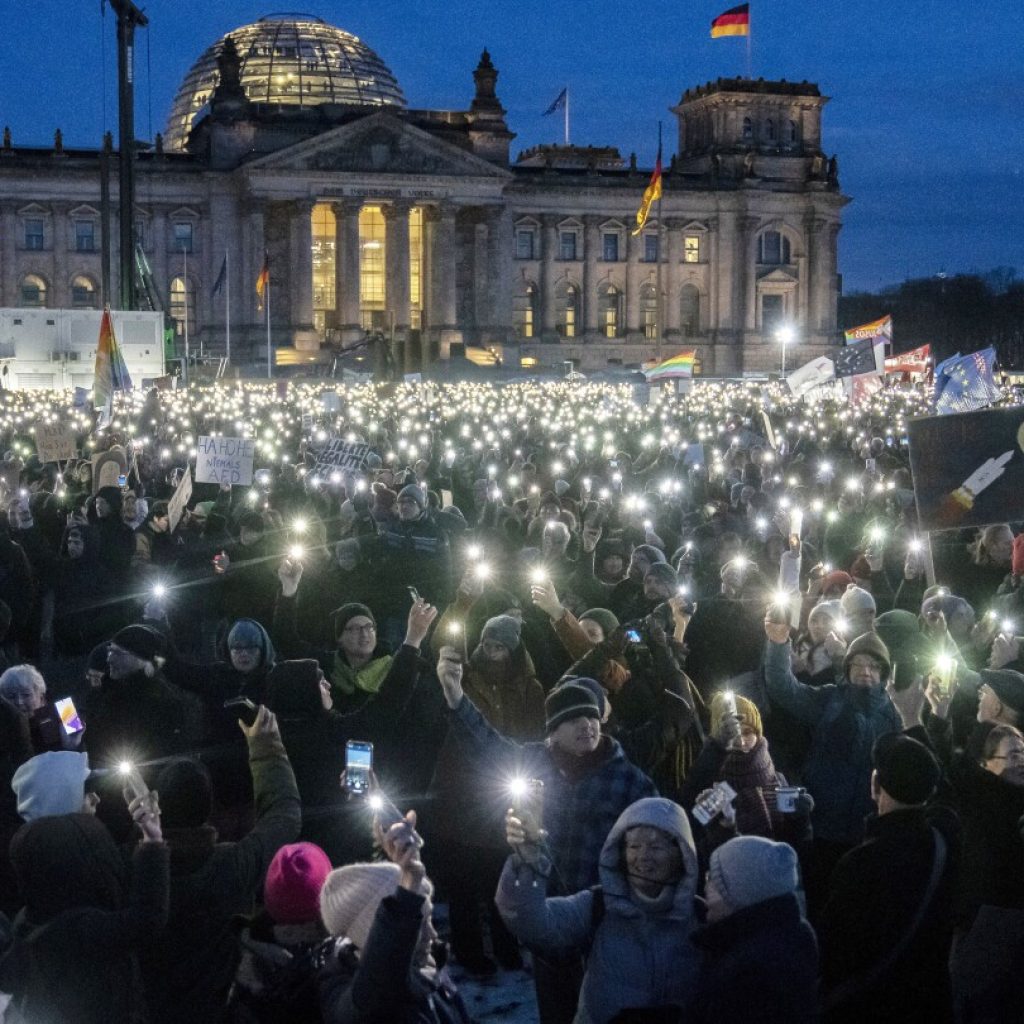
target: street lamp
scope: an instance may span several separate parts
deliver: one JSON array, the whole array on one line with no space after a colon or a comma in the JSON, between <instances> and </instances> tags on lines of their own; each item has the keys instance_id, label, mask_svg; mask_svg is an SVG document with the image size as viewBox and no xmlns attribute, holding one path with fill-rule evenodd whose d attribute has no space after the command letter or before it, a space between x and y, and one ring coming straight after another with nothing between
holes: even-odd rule
<instances>
[{"instance_id":1,"label":"street lamp","mask_svg":"<svg viewBox=\"0 0 1024 1024\"><path fill-rule=\"evenodd\" d=\"M786 368L786 346L793 343L795 339L795 330L790 326L786 325L777 329L775 336L777 341L781 344L782 348L781 375L785 378Z\"/></svg>"}]
</instances>

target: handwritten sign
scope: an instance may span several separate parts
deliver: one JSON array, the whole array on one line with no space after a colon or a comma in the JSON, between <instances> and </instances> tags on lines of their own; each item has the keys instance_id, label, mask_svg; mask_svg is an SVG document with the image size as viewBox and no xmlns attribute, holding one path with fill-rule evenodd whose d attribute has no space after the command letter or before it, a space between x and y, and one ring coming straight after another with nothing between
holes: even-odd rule
<instances>
[{"instance_id":1,"label":"handwritten sign","mask_svg":"<svg viewBox=\"0 0 1024 1024\"><path fill-rule=\"evenodd\" d=\"M247 486L252 483L255 448L255 440L230 437L199 436L197 447L195 481Z\"/></svg>"},{"instance_id":2,"label":"handwritten sign","mask_svg":"<svg viewBox=\"0 0 1024 1024\"><path fill-rule=\"evenodd\" d=\"M173 534L191 497L193 488L191 473L187 468L178 486L168 504L169 532Z\"/></svg>"},{"instance_id":3,"label":"handwritten sign","mask_svg":"<svg viewBox=\"0 0 1024 1024\"><path fill-rule=\"evenodd\" d=\"M370 444L363 442L348 442L338 439L330 439L318 453L315 470L319 472L334 469L343 470L348 469L357 470L363 468L370 450Z\"/></svg>"},{"instance_id":4,"label":"handwritten sign","mask_svg":"<svg viewBox=\"0 0 1024 1024\"><path fill-rule=\"evenodd\" d=\"M35 427L35 438L37 451L40 462L44 463L72 459L78 454L74 429L64 423L50 423L38 422Z\"/></svg>"}]
</instances>

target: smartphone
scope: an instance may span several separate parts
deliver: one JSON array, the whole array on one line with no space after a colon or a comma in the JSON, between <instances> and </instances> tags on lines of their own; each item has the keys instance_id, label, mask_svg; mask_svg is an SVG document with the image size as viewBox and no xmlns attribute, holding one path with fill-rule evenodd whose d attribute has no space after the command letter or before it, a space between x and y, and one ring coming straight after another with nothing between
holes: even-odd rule
<instances>
[{"instance_id":1,"label":"smartphone","mask_svg":"<svg viewBox=\"0 0 1024 1024\"><path fill-rule=\"evenodd\" d=\"M632 643L637 644L641 644L643 640L640 632L635 629L629 629L625 631L626 638Z\"/></svg>"},{"instance_id":2,"label":"smartphone","mask_svg":"<svg viewBox=\"0 0 1024 1024\"><path fill-rule=\"evenodd\" d=\"M402 813L390 799L379 791L370 797L370 804L376 819L385 833L394 825L404 820Z\"/></svg>"},{"instance_id":3,"label":"smartphone","mask_svg":"<svg viewBox=\"0 0 1024 1024\"><path fill-rule=\"evenodd\" d=\"M77 711L72 698L68 697L56 701L55 706L66 735L70 736L80 732L84 729L84 725Z\"/></svg>"},{"instance_id":4,"label":"smartphone","mask_svg":"<svg viewBox=\"0 0 1024 1024\"><path fill-rule=\"evenodd\" d=\"M129 790L134 798L144 797L149 791L148 787L138 769L129 763L123 763L119 768L119 773L125 785Z\"/></svg>"},{"instance_id":5,"label":"smartphone","mask_svg":"<svg viewBox=\"0 0 1024 1024\"><path fill-rule=\"evenodd\" d=\"M534 831L539 831L543 822L544 787L543 780L532 778L527 778L513 784L512 791L512 809L516 816Z\"/></svg>"},{"instance_id":6,"label":"smartphone","mask_svg":"<svg viewBox=\"0 0 1024 1024\"><path fill-rule=\"evenodd\" d=\"M405 588L409 591L410 596L414 602L420 601L421 597L417 589L413 585L409 585Z\"/></svg>"},{"instance_id":7,"label":"smartphone","mask_svg":"<svg viewBox=\"0 0 1024 1024\"><path fill-rule=\"evenodd\" d=\"M123 474L118 476L118 486L121 488L125 488L127 481L127 476Z\"/></svg>"},{"instance_id":8,"label":"smartphone","mask_svg":"<svg viewBox=\"0 0 1024 1024\"><path fill-rule=\"evenodd\" d=\"M364 794L369 790L373 765L373 745L370 741L349 740L346 744L346 760L345 764L346 780L346 787L349 792L355 794Z\"/></svg>"},{"instance_id":9,"label":"smartphone","mask_svg":"<svg viewBox=\"0 0 1024 1024\"><path fill-rule=\"evenodd\" d=\"M713 786L711 792L697 802L694 806L692 814L699 823L705 826L721 813L727 803L736 797L736 792L728 783L721 781Z\"/></svg>"},{"instance_id":10,"label":"smartphone","mask_svg":"<svg viewBox=\"0 0 1024 1024\"><path fill-rule=\"evenodd\" d=\"M227 699L223 704L224 710L231 710L237 712L237 717L245 723L247 727L252 727L255 722L258 712L258 706L249 698L242 696Z\"/></svg>"},{"instance_id":11,"label":"smartphone","mask_svg":"<svg viewBox=\"0 0 1024 1024\"><path fill-rule=\"evenodd\" d=\"M867 472L873 474L876 470L876 458L866 458L865 461L865 468Z\"/></svg>"}]
</instances>

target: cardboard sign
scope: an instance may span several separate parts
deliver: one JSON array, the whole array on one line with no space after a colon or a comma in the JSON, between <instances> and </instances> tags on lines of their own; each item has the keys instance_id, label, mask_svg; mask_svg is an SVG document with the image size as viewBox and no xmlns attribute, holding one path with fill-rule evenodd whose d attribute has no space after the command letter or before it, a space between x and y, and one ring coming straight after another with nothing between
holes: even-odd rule
<instances>
[{"instance_id":1,"label":"cardboard sign","mask_svg":"<svg viewBox=\"0 0 1024 1024\"><path fill-rule=\"evenodd\" d=\"M119 446L115 446L104 452L97 453L92 456L92 493L96 494L101 488L110 486L119 487L119 477L128 473L128 461L126 451Z\"/></svg>"},{"instance_id":2,"label":"cardboard sign","mask_svg":"<svg viewBox=\"0 0 1024 1024\"><path fill-rule=\"evenodd\" d=\"M200 436L197 443L197 449L195 478L196 482L206 482L247 486L252 483L256 440L231 437Z\"/></svg>"},{"instance_id":3,"label":"cardboard sign","mask_svg":"<svg viewBox=\"0 0 1024 1024\"><path fill-rule=\"evenodd\" d=\"M340 439L330 439L318 453L315 469L316 472L335 469L342 470L358 470L363 468L370 450L370 444L363 442L347 442Z\"/></svg>"},{"instance_id":4,"label":"cardboard sign","mask_svg":"<svg viewBox=\"0 0 1024 1024\"><path fill-rule=\"evenodd\" d=\"M192 494L192 479L190 470L186 469L174 494L168 503L169 532L173 533L179 523Z\"/></svg>"},{"instance_id":5,"label":"cardboard sign","mask_svg":"<svg viewBox=\"0 0 1024 1024\"><path fill-rule=\"evenodd\" d=\"M37 452L40 462L57 462L74 458L77 454L76 438L73 428L63 423L52 424L40 422L35 425L35 439Z\"/></svg>"},{"instance_id":6,"label":"cardboard sign","mask_svg":"<svg viewBox=\"0 0 1024 1024\"><path fill-rule=\"evenodd\" d=\"M920 526L925 530L943 530L1018 521L1024 514L1024 406L959 414L918 418L908 424L911 467Z\"/></svg>"}]
</instances>

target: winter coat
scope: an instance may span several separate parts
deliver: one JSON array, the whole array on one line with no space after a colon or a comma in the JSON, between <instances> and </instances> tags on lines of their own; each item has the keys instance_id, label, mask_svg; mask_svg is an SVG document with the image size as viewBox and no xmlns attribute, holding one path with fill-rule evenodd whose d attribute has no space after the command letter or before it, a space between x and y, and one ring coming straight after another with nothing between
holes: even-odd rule
<instances>
[{"instance_id":1,"label":"winter coat","mask_svg":"<svg viewBox=\"0 0 1024 1024\"><path fill-rule=\"evenodd\" d=\"M880 736L902 730L902 721L883 685L869 689L855 687L847 682L815 688L799 683L792 674L790 645L768 642L765 659L765 679L770 700L806 724L812 731L811 745L803 769L803 781L816 802L812 820L816 837L836 843L855 844L863 837L863 820L872 810L870 787L873 745Z\"/></svg>"},{"instance_id":2,"label":"winter coat","mask_svg":"<svg viewBox=\"0 0 1024 1024\"><path fill-rule=\"evenodd\" d=\"M529 947L553 955L575 952L586 954L586 969L574 1024L605 1024L628 1009L686 1007L696 988L701 959L692 939L698 923L695 897L698 881L697 860L689 824L683 809L666 798L642 799L624 810L608 834L599 856L600 894L589 888L568 896L547 898L548 881L540 869L531 867L516 854L508 859L499 883L496 902L505 924ZM664 909L648 906L634 893L626 873L623 848L626 830L640 825L654 826L672 836L681 851L684 873L669 904Z\"/></svg>"},{"instance_id":3,"label":"winter coat","mask_svg":"<svg viewBox=\"0 0 1024 1024\"><path fill-rule=\"evenodd\" d=\"M949 1022L952 1018L948 959L952 935L959 870L959 826L954 813L936 808L929 817L924 808L914 807L868 818L865 841L845 855L839 862L830 881L828 898L818 928L822 959L823 995L828 1007L831 991L848 979L859 978L890 953L908 929L923 899L933 869L936 847L933 829L940 833L946 846L946 861L939 885L915 934L897 961L872 984L856 987L854 994L828 1010L823 1018L828 1022L907 1021Z\"/></svg>"},{"instance_id":4,"label":"winter coat","mask_svg":"<svg viewBox=\"0 0 1024 1024\"><path fill-rule=\"evenodd\" d=\"M423 923L424 897L400 888L380 902L364 949L357 951L350 941L344 938L331 939L321 949L319 976L322 1015L325 1024L473 1024L462 999L442 970L433 980L412 967L412 961Z\"/></svg>"},{"instance_id":5,"label":"winter coat","mask_svg":"<svg viewBox=\"0 0 1024 1024\"><path fill-rule=\"evenodd\" d=\"M102 824L90 814L75 814L42 818L21 828L11 843L11 855L26 905L14 923L14 941L0 964L0 990L13 995L8 1021L59 1021L71 1024L136 1024L147 1019L139 980L136 954L162 931L168 914L168 847L162 843L140 843L134 852L130 882L118 849Z\"/></svg>"},{"instance_id":6,"label":"winter coat","mask_svg":"<svg viewBox=\"0 0 1024 1024\"><path fill-rule=\"evenodd\" d=\"M542 825L548 832L547 843L564 893L576 892L598 883L598 860L607 835L623 810L640 798L657 795L653 782L626 758L619 743L603 735L596 751L584 758L571 758L540 742L520 745L500 735L488 723L469 699L465 697L450 715L457 737L478 760L489 765L492 783L477 799L489 800L496 811L504 812L509 802L504 785L514 774L544 782Z\"/></svg>"},{"instance_id":7,"label":"winter coat","mask_svg":"<svg viewBox=\"0 0 1024 1024\"><path fill-rule=\"evenodd\" d=\"M153 1024L181 1022L183 1007L188 1007L189 1024L220 1021L240 958L238 938L232 922L235 915L251 912L254 899L276 850L297 838L301 823L301 810L294 776L282 745L273 737L258 734L249 740L257 818L251 832L237 843L218 844L215 830L208 826L165 830L171 853L171 895L168 927L162 938L140 959Z\"/></svg>"},{"instance_id":8,"label":"winter coat","mask_svg":"<svg viewBox=\"0 0 1024 1024\"><path fill-rule=\"evenodd\" d=\"M818 948L814 931L804 917L797 897L790 892L741 909L718 921L701 927L693 937L694 944L704 953L704 967L694 1002L694 1015L687 1018L687 1024L719 1024L726 1021L741 1020L746 1024L808 1024L819 1020L817 1001L818 973Z\"/></svg>"}]
</instances>

